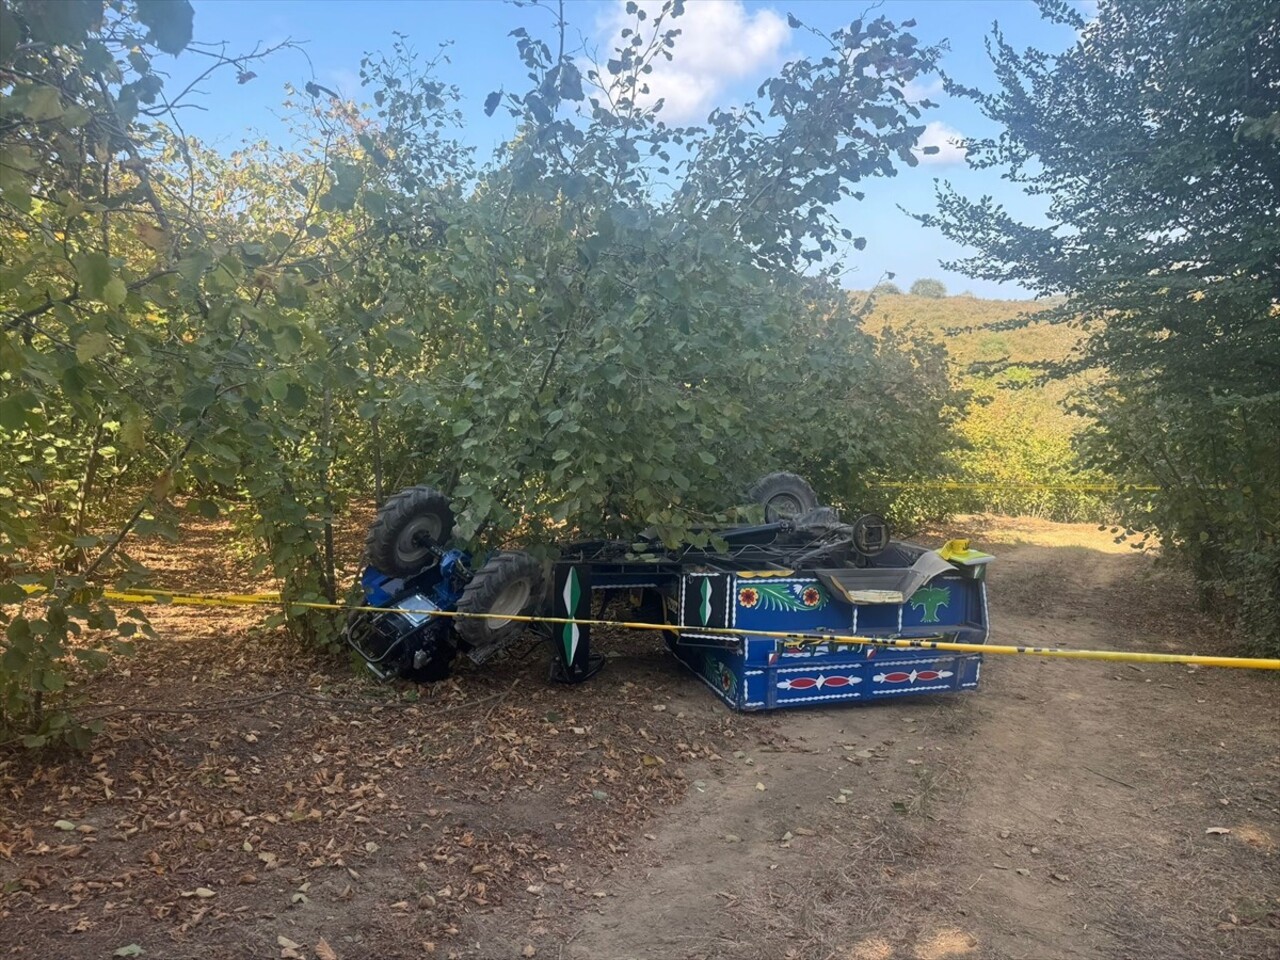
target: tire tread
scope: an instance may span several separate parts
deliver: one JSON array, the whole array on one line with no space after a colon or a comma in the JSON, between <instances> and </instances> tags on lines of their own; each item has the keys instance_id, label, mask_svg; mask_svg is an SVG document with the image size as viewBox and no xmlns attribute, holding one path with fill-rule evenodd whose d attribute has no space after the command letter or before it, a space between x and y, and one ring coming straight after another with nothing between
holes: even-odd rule
<instances>
[{"instance_id":1,"label":"tire tread","mask_svg":"<svg viewBox=\"0 0 1280 960\"><path fill-rule=\"evenodd\" d=\"M418 571L401 569L396 558L396 542L402 528L421 512L432 511L440 514L446 540L452 530L453 518L449 497L430 485L420 484L400 491L387 499L380 508L366 535L365 554L370 565L384 573L395 575L407 575Z\"/></svg>"}]
</instances>

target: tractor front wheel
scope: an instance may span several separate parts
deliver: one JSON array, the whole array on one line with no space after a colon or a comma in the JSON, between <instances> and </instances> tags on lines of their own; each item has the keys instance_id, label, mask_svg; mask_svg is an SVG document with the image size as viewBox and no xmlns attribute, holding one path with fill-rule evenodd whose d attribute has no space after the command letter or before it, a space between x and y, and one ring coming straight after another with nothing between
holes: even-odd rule
<instances>
[{"instance_id":1,"label":"tractor front wheel","mask_svg":"<svg viewBox=\"0 0 1280 960\"><path fill-rule=\"evenodd\" d=\"M749 492L750 500L765 506L765 521L769 523L797 518L819 506L818 497L810 485L800 476L787 472L776 472L763 477L754 484Z\"/></svg>"},{"instance_id":2,"label":"tractor front wheel","mask_svg":"<svg viewBox=\"0 0 1280 960\"><path fill-rule=\"evenodd\" d=\"M475 574L466 587L456 607L459 613L489 615L481 618L460 617L455 622L456 633L470 645L469 657L477 662L485 659L520 634L526 626L525 622L505 617L527 616L537 611L542 601L544 577L541 564L531 556L523 552L506 551L494 554Z\"/></svg>"}]
</instances>

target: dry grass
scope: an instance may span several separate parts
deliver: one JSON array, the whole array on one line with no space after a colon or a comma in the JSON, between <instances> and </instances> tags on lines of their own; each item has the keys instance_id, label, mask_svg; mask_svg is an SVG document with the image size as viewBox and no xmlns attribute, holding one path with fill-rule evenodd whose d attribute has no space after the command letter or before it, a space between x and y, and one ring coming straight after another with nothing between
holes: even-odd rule
<instances>
[{"instance_id":1,"label":"dry grass","mask_svg":"<svg viewBox=\"0 0 1280 960\"><path fill-rule=\"evenodd\" d=\"M1097 524L1083 523L1064 523L1029 517L1011 517L989 514L957 515L942 528L927 530L918 539L938 542L957 536L968 537L975 548L993 550L1000 546L1031 546L1049 548L1064 548L1095 553L1130 555L1138 552L1126 543L1117 543L1113 534L1101 531ZM1087 555L1077 552L1074 556L1078 558ZM1055 554L1065 559L1069 554Z\"/></svg>"}]
</instances>

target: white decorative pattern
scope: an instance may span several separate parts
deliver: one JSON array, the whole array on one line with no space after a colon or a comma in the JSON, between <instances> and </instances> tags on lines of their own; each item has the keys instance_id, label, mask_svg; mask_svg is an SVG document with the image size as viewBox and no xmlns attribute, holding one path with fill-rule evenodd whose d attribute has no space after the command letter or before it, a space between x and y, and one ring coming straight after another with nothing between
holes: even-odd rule
<instances>
[{"instance_id":1,"label":"white decorative pattern","mask_svg":"<svg viewBox=\"0 0 1280 960\"><path fill-rule=\"evenodd\" d=\"M896 687L877 689L870 691L874 695L890 695L906 693L908 691L915 693L932 691L936 690L943 691L948 691L953 689L952 685L946 684L941 685L902 687Z\"/></svg>"},{"instance_id":2,"label":"white decorative pattern","mask_svg":"<svg viewBox=\"0 0 1280 960\"><path fill-rule=\"evenodd\" d=\"M811 688L820 689L829 684L833 687L846 687L861 683L862 677L840 675L829 677L824 674L820 674L816 677L798 677L793 680L785 678L777 682L777 687L784 690L795 689L806 689ZM812 683L803 683L804 680L812 680Z\"/></svg>"},{"instance_id":3,"label":"white decorative pattern","mask_svg":"<svg viewBox=\"0 0 1280 960\"><path fill-rule=\"evenodd\" d=\"M872 678L875 683L899 683L906 682L914 685L918 677L923 673L933 674L927 680L942 679L954 676L953 671L928 669L921 671L912 668L911 672L900 679L890 679L890 675L882 673L876 675Z\"/></svg>"},{"instance_id":4,"label":"white decorative pattern","mask_svg":"<svg viewBox=\"0 0 1280 960\"><path fill-rule=\"evenodd\" d=\"M917 659L883 661L875 660L874 665L878 667L901 666L907 666L920 667L922 664L939 662L938 658L933 658L929 659L923 658Z\"/></svg>"},{"instance_id":5,"label":"white decorative pattern","mask_svg":"<svg viewBox=\"0 0 1280 960\"><path fill-rule=\"evenodd\" d=\"M573 595L574 589L577 585L575 571L571 568L566 579L563 594L566 609L570 618L576 618L577 614L576 605ZM576 650L580 637L580 630L578 624L569 624L570 630L569 637L570 641L569 662L572 663L576 654Z\"/></svg>"},{"instance_id":6,"label":"white decorative pattern","mask_svg":"<svg viewBox=\"0 0 1280 960\"><path fill-rule=\"evenodd\" d=\"M816 696L802 697L792 697L780 702L778 706L788 706L799 703L819 702L824 701L858 699L862 698L864 694L851 690L845 693L835 693ZM875 693L884 693L893 691L871 691Z\"/></svg>"}]
</instances>

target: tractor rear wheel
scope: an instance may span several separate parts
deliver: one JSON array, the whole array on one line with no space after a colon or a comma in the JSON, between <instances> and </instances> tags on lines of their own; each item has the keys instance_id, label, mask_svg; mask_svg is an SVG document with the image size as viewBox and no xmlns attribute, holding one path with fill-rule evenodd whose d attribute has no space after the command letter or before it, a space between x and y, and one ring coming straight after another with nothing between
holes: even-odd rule
<instances>
[{"instance_id":1,"label":"tractor rear wheel","mask_svg":"<svg viewBox=\"0 0 1280 960\"><path fill-rule=\"evenodd\" d=\"M769 523L796 518L819 507L818 497L809 484L800 476L787 472L776 472L763 477L752 486L749 492L751 500L765 506L765 521Z\"/></svg>"},{"instance_id":2,"label":"tractor rear wheel","mask_svg":"<svg viewBox=\"0 0 1280 960\"><path fill-rule=\"evenodd\" d=\"M494 554L475 574L467 585L457 605L458 613L495 615L484 619L458 618L455 622L455 632L470 645L469 656L475 661L483 660L520 634L527 624L522 621L505 619L501 616L527 616L537 611L543 599L543 567L535 558L523 552L505 551Z\"/></svg>"},{"instance_id":3,"label":"tractor rear wheel","mask_svg":"<svg viewBox=\"0 0 1280 960\"><path fill-rule=\"evenodd\" d=\"M448 496L430 486L418 485L392 495L381 507L366 537L366 554L370 565L383 573L396 576L412 575L435 563L435 548L442 546L451 536L454 520Z\"/></svg>"}]
</instances>

